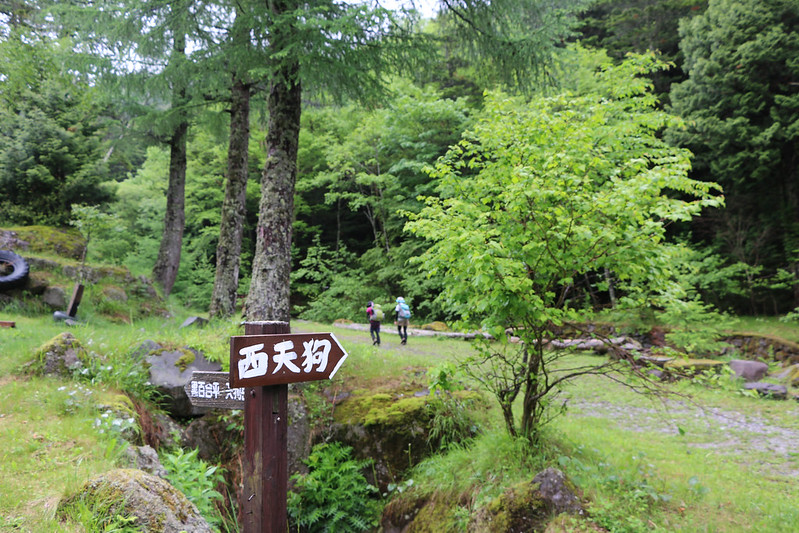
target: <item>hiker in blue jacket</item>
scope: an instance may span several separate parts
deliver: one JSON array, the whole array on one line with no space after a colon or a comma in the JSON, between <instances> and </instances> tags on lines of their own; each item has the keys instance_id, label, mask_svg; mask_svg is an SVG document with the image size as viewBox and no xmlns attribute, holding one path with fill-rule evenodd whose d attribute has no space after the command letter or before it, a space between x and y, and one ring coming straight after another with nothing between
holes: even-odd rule
<instances>
[{"instance_id":1,"label":"hiker in blue jacket","mask_svg":"<svg viewBox=\"0 0 799 533\"><path fill-rule=\"evenodd\" d=\"M395 322L397 325L400 338L403 345L407 343L407 328L409 324L409 319L411 315L410 310L403 297L398 297L396 300L397 304L395 308Z\"/></svg>"}]
</instances>

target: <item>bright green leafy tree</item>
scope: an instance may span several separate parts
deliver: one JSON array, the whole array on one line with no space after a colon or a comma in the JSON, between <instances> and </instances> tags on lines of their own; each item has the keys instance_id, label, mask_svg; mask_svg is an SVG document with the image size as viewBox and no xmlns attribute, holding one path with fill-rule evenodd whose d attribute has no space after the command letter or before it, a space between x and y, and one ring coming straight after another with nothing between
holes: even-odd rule
<instances>
[{"instance_id":1,"label":"bright green leafy tree","mask_svg":"<svg viewBox=\"0 0 799 533\"><path fill-rule=\"evenodd\" d=\"M661 306L685 294L672 281L671 247L665 239L668 222L690 220L704 207L721 205L716 185L689 179L689 152L669 146L656 135L672 119L657 109L646 74L659 65L653 56L635 56L617 67L607 66L597 76L596 88L589 93L534 98L530 103L495 92L488 98L482 119L436 166L433 175L440 180L440 197L428 197L426 208L407 225L411 231L432 241L429 249L419 260L427 272L445 274L446 286L442 296L446 306L460 310L466 322L483 328L500 342L480 344L479 355L468 361L467 367L500 404L509 433L536 440L548 400L562 382L581 374L597 372L597 367L577 368L554 364L557 352L545 351L545 343L557 325L580 320L584 299L576 290L576 282L588 273L612 271L620 307L635 308L655 302ZM513 327L521 343L508 343L505 330ZM517 419L513 409L520 394L521 413Z\"/></svg>"}]
</instances>

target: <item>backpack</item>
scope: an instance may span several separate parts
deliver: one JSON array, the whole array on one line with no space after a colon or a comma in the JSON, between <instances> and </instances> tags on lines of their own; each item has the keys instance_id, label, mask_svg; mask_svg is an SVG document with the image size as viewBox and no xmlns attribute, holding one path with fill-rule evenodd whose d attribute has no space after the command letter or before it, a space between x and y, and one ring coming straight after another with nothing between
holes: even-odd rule
<instances>
[{"instance_id":1,"label":"backpack","mask_svg":"<svg viewBox=\"0 0 799 533\"><path fill-rule=\"evenodd\" d=\"M411 312L408 305L404 302L399 304L399 308L398 317L402 319L409 319L411 316Z\"/></svg>"},{"instance_id":2,"label":"backpack","mask_svg":"<svg viewBox=\"0 0 799 533\"><path fill-rule=\"evenodd\" d=\"M385 316L384 312L379 304L373 304L373 313L371 317L372 322L373 321L383 321Z\"/></svg>"}]
</instances>

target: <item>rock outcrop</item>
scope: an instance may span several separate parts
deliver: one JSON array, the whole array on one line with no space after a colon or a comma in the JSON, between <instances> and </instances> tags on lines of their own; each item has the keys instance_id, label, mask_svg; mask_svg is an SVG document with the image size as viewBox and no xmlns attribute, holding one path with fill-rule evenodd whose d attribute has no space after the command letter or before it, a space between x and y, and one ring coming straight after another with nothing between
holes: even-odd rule
<instances>
[{"instance_id":1,"label":"rock outcrop","mask_svg":"<svg viewBox=\"0 0 799 533\"><path fill-rule=\"evenodd\" d=\"M213 529L209 525L202 517L197 509L183 494L162 478L136 469L115 469L88 480L75 494L64 499L58 504L57 515L63 518L69 517L71 509L79 505L84 505L109 522L115 519L123 519L131 521L136 530L156 533L212 533Z\"/></svg>"}]
</instances>

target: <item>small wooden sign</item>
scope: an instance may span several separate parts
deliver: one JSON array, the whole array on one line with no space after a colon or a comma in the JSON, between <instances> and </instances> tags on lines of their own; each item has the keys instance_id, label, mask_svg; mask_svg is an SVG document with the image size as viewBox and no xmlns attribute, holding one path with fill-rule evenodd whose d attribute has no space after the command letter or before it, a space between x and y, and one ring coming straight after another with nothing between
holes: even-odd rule
<instances>
[{"instance_id":1,"label":"small wooden sign","mask_svg":"<svg viewBox=\"0 0 799 533\"><path fill-rule=\"evenodd\" d=\"M229 384L231 374L224 372L193 371L191 380L183 387L190 401L193 406L233 409L244 409L244 387L231 388Z\"/></svg>"},{"instance_id":2,"label":"small wooden sign","mask_svg":"<svg viewBox=\"0 0 799 533\"><path fill-rule=\"evenodd\" d=\"M281 334L231 336L230 385L236 387L247 387L264 386L329 379L333 377L348 355L332 333L317 333L295 334Z\"/></svg>"}]
</instances>

